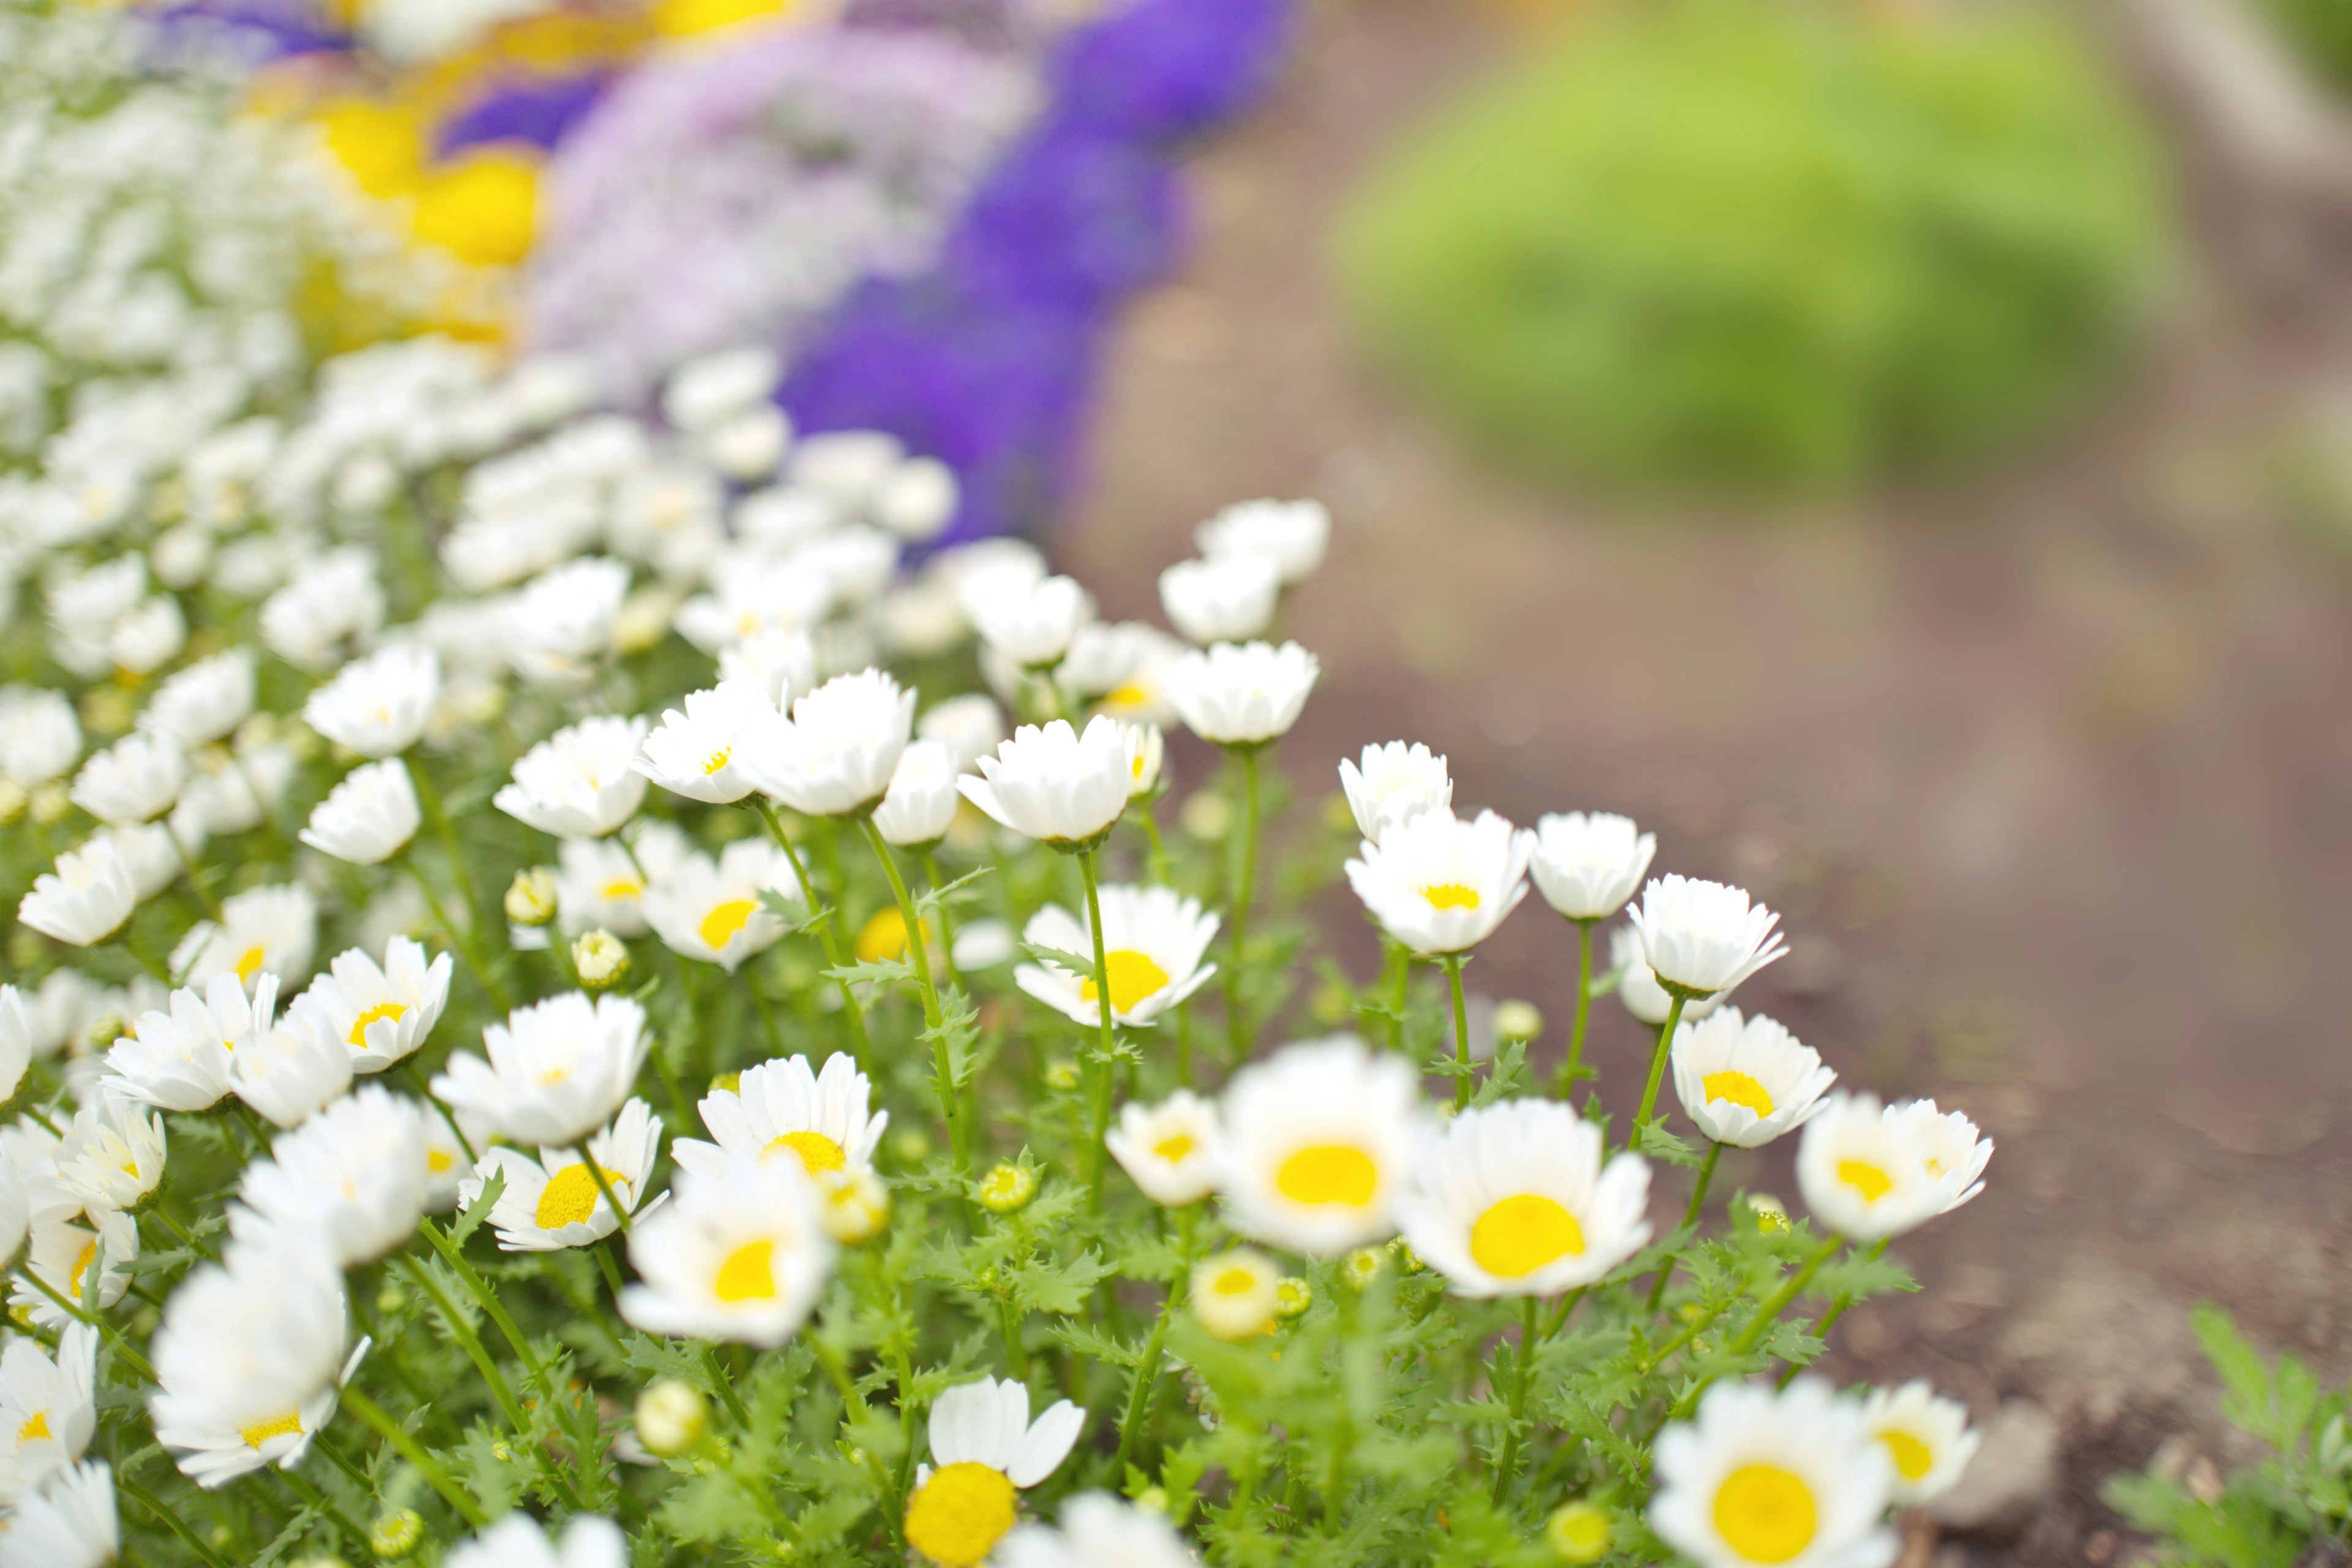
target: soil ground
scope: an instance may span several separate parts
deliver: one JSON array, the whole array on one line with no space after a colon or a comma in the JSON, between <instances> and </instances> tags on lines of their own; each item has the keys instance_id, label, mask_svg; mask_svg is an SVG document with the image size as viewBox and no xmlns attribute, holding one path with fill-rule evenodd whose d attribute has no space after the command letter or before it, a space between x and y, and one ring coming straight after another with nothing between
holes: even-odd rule
<instances>
[{"instance_id":1,"label":"soil ground","mask_svg":"<svg viewBox=\"0 0 2352 1568\"><path fill-rule=\"evenodd\" d=\"M1364 742L1414 737L1451 754L1460 805L1490 805L1524 823L1550 809L1623 809L1660 832L1659 868L1742 882L1785 913L1795 948L1738 998L1785 1021L1856 1086L1960 1105L1999 1142L1984 1196L1898 1246L1928 1289L1847 1317L1832 1350L1838 1378L1927 1376L1987 1415L2008 1398L2039 1404L2063 1433L2062 1491L2019 1536L1914 1544L1916 1560L2100 1563L2129 1554L2096 1489L2167 1442L2174 1463L2230 1463L2186 1315L2200 1300L2223 1302L2261 1342L2352 1371L2344 988L2352 929L2352 572L2263 506L2242 459L2352 359L2326 311L2261 311L2211 268L2118 403L2057 448L1964 494L1880 500L1780 519L1636 517L1515 489L1465 459L1364 373L1328 288L1323 238L1335 205L1385 140L1479 66L1496 39L1454 0L1359 0L1323 8L1271 104L1197 162L1198 245L1182 273L1132 310L1108 368L1090 492L1062 552L1115 614L1156 616L1153 574L1187 552L1192 522L1234 498L1318 493L1340 520L1330 563L1296 605L1295 633L1323 657L1326 678L1284 754L1307 786ZM1560 1041L1575 980L1570 933L1532 900L1477 956L1477 988L1537 1002ZM1614 1004L1601 1005L1592 1047L1612 1105L1638 1092L1642 1037ZM1794 1196L1784 1152L1765 1150L1726 1178Z\"/></svg>"}]
</instances>

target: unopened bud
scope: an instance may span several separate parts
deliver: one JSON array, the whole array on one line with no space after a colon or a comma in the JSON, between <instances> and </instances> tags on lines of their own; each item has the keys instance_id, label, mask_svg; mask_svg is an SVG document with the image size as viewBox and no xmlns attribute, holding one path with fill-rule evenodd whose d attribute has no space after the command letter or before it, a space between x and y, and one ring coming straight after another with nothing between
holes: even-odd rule
<instances>
[{"instance_id":1,"label":"unopened bud","mask_svg":"<svg viewBox=\"0 0 2352 1568\"><path fill-rule=\"evenodd\" d=\"M1275 1288L1275 1309L1276 1315L1284 1319L1294 1319L1305 1313L1312 1305L1314 1299L1313 1286L1306 1279L1296 1276L1285 1276L1277 1281Z\"/></svg>"},{"instance_id":2,"label":"unopened bud","mask_svg":"<svg viewBox=\"0 0 2352 1568\"><path fill-rule=\"evenodd\" d=\"M978 1195L982 1205L996 1214L1009 1214L1025 1206L1034 1195L1039 1182L1034 1169L1004 1161L994 1166L980 1182Z\"/></svg>"},{"instance_id":3,"label":"unopened bud","mask_svg":"<svg viewBox=\"0 0 2352 1568\"><path fill-rule=\"evenodd\" d=\"M1369 1287L1382 1272L1387 1260L1384 1249L1368 1247L1357 1248L1346 1255L1339 1265L1342 1280L1360 1291Z\"/></svg>"},{"instance_id":4,"label":"unopened bud","mask_svg":"<svg viewBox=\"0 0 2352 1568\"><path fill-rule=\"evenodd\" d=\"M630 956L626 946L609 931L600 928L583 933L572 944L572 960L583 987L596 990L611 987L625 978L630 968Z\"/></svg>"},{"instance_id":5,"label":"unopened bud","mask_svg":"<svg viewBox=\"0 0 2352 1568\"><path fill-rule=\"evenodd\" d=\"M890 1211L887 1189L869 1170L861 1168L826 1173L819 1183L824 1202L821 1219L829 1235L839 1244L855 1246L873 1237L887 1224Z\"/></svg>"},{"instance_id":6,"label":"unopened bud","mask_svg":"<svg viewBox=\"0 0 2352 1568\"><path fill-rule=\"evenodd\" d=\"M1497 1004L1493 1019L1495 1031L1499 1039L1532 1042L1541 1035L1543 1024L1542 1015L1533 1004L1521 999L1509 999Z\"/></svg>"},{"instance_id":7,"label":"unopened bud","mask_svg":"<svg viewBox=\"0 0 2352 1568\"><path fill-rule=\"evenodd\" d=\"M1048 1087L1056 1090L1067 1091L1078 1088L1079 1077L1077 1063L1068 1060L1057 1060L1048 1065L1044 1077Z\"/></svg>"},{"instance_id":8,"label":"unopened bud","mask_svg":"<svg viewBox=\"0 0 2352 1568\"><path fill-rule=\"evenodd\" d=\"M530 927L544 926L554 919L557 906L555 884L552 873L547 867L530 867L518 871L505 896L504 907L508 919L516 924Z\"/></svg>"},{"instance_id":9,"label":"unopened bud","mask_svg":"<svg viewBox=\"0 0 2352 1568\"><path fill-rule=\"evenodd\" d=\"M1785 1205L1777 1198L1769 1194L1748 1194L1748 1201L1759 1232L1765 1234L1786 1233L1791 1227Z\"/></svg>"},{"instance_id":10,"label":"unopened bud","mask_svg":"<svg viewBox=\"0 0 2352 1568\"><path fill-rule=\"evenodd\" d=\"M664 1377L649 1384L640 1394L634 1412L637 1439L647 1451L664 1458L684 1453L699 1444L708 1428L708 1407L704 1396L691 1385L676 1377Z\"/></svg>"},{"instance_id":11,"label":"unopened bud","mask_svg":"<svg viewBox=\"0 0 2352 1568\"><path fill-rule=\"evenodd\" d=\"M1606 1510L1580 1500L1562 1505L1549 1515L1544 1529L1545 1542L1562 1562L1581 1566L1598 1562L1608 1551L1613 1519Z\"/></svg>"},{"instance_id":12,"label":"unopened bud","mask_svg":"<svg viewBox=\"0 0 2352 1568\"><path fill-rule=\"evenodd\" d=\"M1279 1310L1279 1278L1272 1260L1254 1248L1238 1247L1195 1265L1189 1282L1189 1302L1196 1321L1213 1336L1235 1343L1268 1332Z\"/></svg>"},{"instance_id":13,"label":"unopened bud","mask_svg":"<svg viewBox=\"0 0 2352 1568\"><path fill-rule=\"evenodd\" d=\"M370 1550L380 1559L399 1560L415 1552L424 1540L425 1521L415 1510L403 1509L381 1514L369 1528Z\"/></svg>"}]
</instances>

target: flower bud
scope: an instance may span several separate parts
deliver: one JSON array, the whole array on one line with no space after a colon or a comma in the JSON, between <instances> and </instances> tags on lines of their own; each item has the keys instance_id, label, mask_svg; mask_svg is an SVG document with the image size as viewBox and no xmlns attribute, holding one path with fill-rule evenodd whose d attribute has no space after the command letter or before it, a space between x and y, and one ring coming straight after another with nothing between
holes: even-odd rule
<instances>
[{"instance_id":1,"label":"flower bud","mask_svg":"<svg viewBox=\"0 0 2352 1568\"><path fill-rule=\"evenodd\" d=\"M1222 1340L1238 1342L1267 1332L1279 1310L1279 1277L1271 1260L1253 1248L1238 1247L1195 1265L1189 1282L1189 1300L1193 1315L1206 1331Z\"/></svg>"},{"instance_id":2,"label":"flower bud","mask_svg":"<svg viewBox=\"0 0 2352 1568\"><path fill-rule=\"evenodd\" d=\"M708 1427L708 1407L704 1396L689 1384L676 1377L663 1377L649 1384L640 1394L634 1412L637 1439L648 1452L664 1457L675 1456L695 1447L701 1440Z\"/></svg>"},{"instance_id":3,"label":"flower bud","mask_svg":"<svg viewBox=\"0 0 2352 1568\"><path fill-rule=\"evenodd\" d=\"M583 933L572 945L572 959L583 987L591 990L606 989L625 978L630 967L630 956L626 946L610 931L600 928Z\"/></svg>"},{"instance_id":4,"label":"flower bud","mask_svg":"<svg viewBox=\"0 0 2352 1568\"><path fill-rule=\"evenodd\" d=\"M824 1202L821 1219L829 1235L839 1244L855 1246L873 1237L887 1222L890 1208L887 1190L870 1170L859 1169L828 1173L818 1180Z\"/></svg>"},{"instance_id":5,"label":"flower bud","mask_svg":"<svg viewBox=\"0 0 2352 1568\"><path fill-rule=\"evenodd\" d=\"M371 1525L369 1531L369 1548L378 1559L399 1560L415 1552L425 1538L425 1521L415 1510L401 1509L380 1515Z\"/></svg>"},{"instance_id":6,"label":"flower bud","mask_svg":"<svg viewBox=\"0 0 2352 1568\"><path fill-rule=\"evenodd\" d=\"M1751 1194L1747 1200L1759 1231L1767 1235L1786 1232L1791 1227L1785 1205L1771 1194Z\"/></svg>"},{"instance_id":7,"label":"flower bud","mask_svg":"<svg viewBox=\"0 0 2352 1568\"><path fill-rule=\"evenodd\" d=\"M1313 1305L1314 1292L1311 1283L1303 1278L1296 1276L1286 1276L1277 1281L1275 1289L1275 1310L1278 1317L1287 1320L1303 1315Z\"/></svg>"},{"instance_id":8,"label":"flower bud","mask_svg":"<svg viewBox=\"0 0 2352 1568\"><path fill-rule=\"evenodd\" d=\"M1612 1525L1612 1517L1606 1510L1584 1500L1574 1500L1552 1510L1544 1526L1545 1542L1562 1562L1581 1566L1598 1562L1608 1551Z\"/></svg>"},{"instance_id":9,"label":"flower bud","mask_svg":"<svg viewBox=\"0 0 2352 1568\"><path fill-rule=\"evenodd\" d=\"M44 826L53 825L60 821L70 812L72 804L68 787L59 784L44 784L31 793L30 812L35 821Z\"/></svg>"},{"instance_id":10,"label":"flower bud","mask_svg":"<svg viewBox=\"0 0 2352 1568\"><path fill-rule=\"evenodd\" d=\"M1543 1020L1540 1012L1533 1004L1517 998L1502 1001L1496 1007L1494 1016L1494 1027L1498 1039L1533 1042L1542 1033Z\"/></svg>"},{"instance_id":11,"label":"flower bud","mask_svg":"<svg viewBox=\"0 0 2352 1568\"><path fill-rule=\"evenodd\" d=\"M1014 1212L1026 1205L1034 1195L1039 1182L1034 1168L1001 1161L980 1181L978 1194L981 1204L992 1212L1002 1215Z\"/></svg>"},{"instance_id":12,"label":"flower bud","mask_svg":"<svg viewBox=\"0 0 2352 1568\"><path fill-rule=\"evenodd\" d=\"M1180 808L1179 821L1184 831L1194 839L1203 842L1220 842L1231 832L1235 813L1232 801L1215 789L1201 789L1186 798Z\"/></svg>"},{"instance_id":13,"label":"flower bud","mask_svg":"<svg viewBox=\"0 0 2352 1568\"><path fill-rule=\"evenodd\" d=\"M1079 1082L1078 1068L1076 1062L1065 1059L1053 1062L1046 1068L1044 1077L1047 1086L1055 1090L1066 1091L1077 1089Z\"/></svg>"},{"instance_id":14,"label":"flower bud","mask_svg":"<svg viewBox=\"0 0 2352 1568\"><path fill-rule=\"evenodd\" d=\"M1339 1266L1340 1278L1357 1291L1366 1289L1382 1273L1386 1261L1386 1254L1384 1248L1368 1247L1357 1248L1346 1255Z\"/></svg>"},{"instance_id":15,"label":"flower bud","mask_svg":"<svg viewBox=\"0 0 2352 1568\"><path fill-rule=\"evenodd\" d=\"M553 874L547 867L530 867L519 870L505 895L504 907L508 919L515 924L530 927L544 926L553 920L556 912L556 893Z\"/></svg>"}]
</instances>

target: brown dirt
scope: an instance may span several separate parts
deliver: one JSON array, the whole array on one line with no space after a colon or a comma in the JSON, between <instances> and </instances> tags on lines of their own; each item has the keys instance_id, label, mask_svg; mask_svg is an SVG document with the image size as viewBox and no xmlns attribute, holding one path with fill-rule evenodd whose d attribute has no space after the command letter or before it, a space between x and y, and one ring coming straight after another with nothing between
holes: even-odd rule
<instances>
[{"instance_id":1,"label":"brown dirt","mask_svg":"<svg viewBox=\"0 0 2352 1568\"><path fill-rule=\"evenodd\" d=\"M1743 882L1786 914L1795 950L1740 996L1790 1024L1856 1085L1964 1106L2000 1142L1985 1196L1900 1246L1928 1289L1849 1316L1832 1346L1839 1377L1927 1374L1986 1414L2004 1396L2039 1401L2066 1431L2066 1492L2018 1542L1944 1548L2022 1563L2105 1561L2115 1545L2096 1487L2173 1433L2227 1463L2185 1314L2200 1299L2224 1301L2265 1344L2311 1354L2334 1376L2352 1366L2343 980L2352 923L2352 577L2263 505L2243 458L2347 358L2316 310L2265 311L2225 274L2198 280L2169 338L2096 428L1969 494L1863 502L1799 518L1643 519L1517 489L1472 466L1373 384L1354 358L1326 280L1324 231L1355 170L1493 47L1459 7L1403 0L1326 6L1268 110L1198 161L1199 247L1181 276L1132 310L1107 374L1093 489L1064 552L1117 614L1154 614L1152 574L1186 552L1191 524L1227 500L1261 493L1324 495L1340 520L1331 563L1300 597L1296 633L1324 658L1327 677L1285 755L1307 784L1361 743L1409 736L1451 753L1459 799L1528 821L1547 809L1622 808L1660 830L1660 868ZM1575 977L1567 933L1532 900L1481 953L1472 977L1490 995L1526 995L1563 1024ZM1613 1104L1639 1087L1635 1027L1604 1003L1594 1043ZM1728 1176L1790 1194L1786 1154L1767 1151Z\"/></svg>"}]
</instances>

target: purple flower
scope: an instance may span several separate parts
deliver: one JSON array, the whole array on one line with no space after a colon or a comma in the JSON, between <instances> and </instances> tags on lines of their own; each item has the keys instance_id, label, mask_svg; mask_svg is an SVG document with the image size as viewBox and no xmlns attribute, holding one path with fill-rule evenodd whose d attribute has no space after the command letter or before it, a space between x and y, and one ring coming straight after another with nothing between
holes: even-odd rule
<instances>
[{"instance_id":1,"label":"purple flower","mask_svg":"<svg viewBox=\"0 0 2352 1568\"><path fill-rule=\"evenodd\" d=\"M442 124L436 137L437 153L445 158L468 146L502 142L520 142L551 150L593 107L607 83L604 74L594 73L562 79L499 82Z\"/></svg>"}]
</instances>

